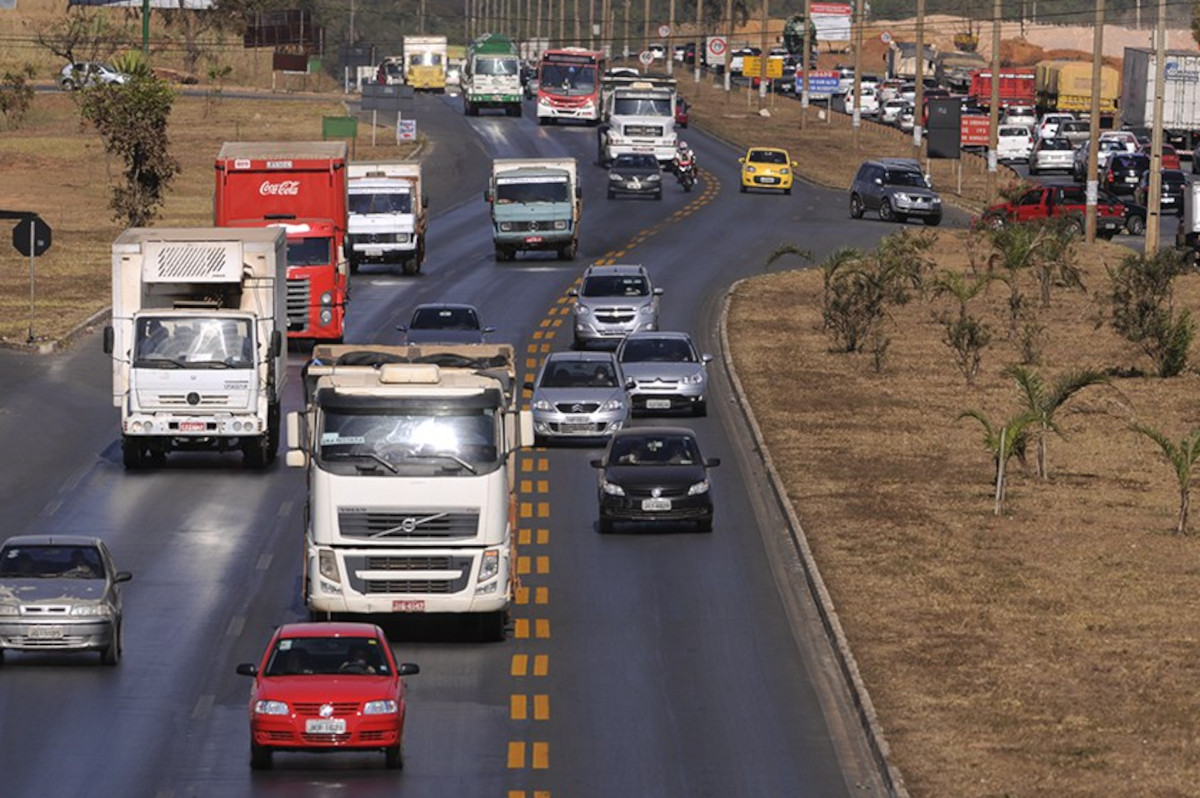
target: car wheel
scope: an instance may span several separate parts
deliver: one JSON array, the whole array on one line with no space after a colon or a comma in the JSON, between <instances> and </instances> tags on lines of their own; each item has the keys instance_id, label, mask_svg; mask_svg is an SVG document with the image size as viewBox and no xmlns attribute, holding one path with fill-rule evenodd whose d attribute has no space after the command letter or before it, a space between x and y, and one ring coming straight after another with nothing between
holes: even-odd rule
<instances>
[{"instance_id":1,"label":"car wheel","mask_svg":"<svg viewBox=\"0 0 1200 798\"><path fill-rule=\"evenodd\" d=\"M114 666L118 664L120 660L122 650L121 629L121 625L117 624L114 629L113 634L108 646L102 650L100 656L102 664L108 666Z\"/></svg>"},{"instance_id":2,"label":"car wheel","mask_svg":"<svg viewBox=\"0 0 1200 798\"><path fill-rule=\"evenodd\" d=\"M661 201L663 197L663 192L662 194L661 188L655 195L655 197L654 197L656 201Z\"/></svg>"},{"instance_id":3,"label":"car wheel","mask_svg":"<svg viewBox=\"0 0 1200 798\"><path fill-rule=\"evenodd\" d=\"M1130 235L1139 236L1145 233L1146 222L1143 217L1134 215L1130 217L1126 224L1126 229Z\"/></svg>"},{"instance_id":4,"label":"car wheel","mask_svg":"<svg viewBox=\"0 0 1200 798\"><path fill-rule=\"evenodd\" d=\"M1193 158L1191 166L1191 174L1200 174L1200 159Z\"/></svg>"},{"instance_id":5,"label":"car wheel","mask_svg":"<svg viewBox=\"0 0 1200 798\"><path fill-rule=\"evenodd\" d=\"M865 210L861 199L858 194L852 194L850 200L850 217L856 219L862 218Z\"/></svg>"},{"instance_id":6,"label":"car wheel","mask_svg":"<svg viewBox=\"0 0 1200 798\"><path fill-rule=\"evenodd\" d=\"M76 85L74 80L70 78L64 78L61 82L62 88L67 91L72 91L76 89Z\"/></svg>"},{"instance_id":7,"label":"car wheel","mask_svg":"<svg viewBox=\"0 0 1200 798\"><path fill-rule=\"evenodd\" d=\"M786 188L782 190L785 195L791 195L792 191L791 187Z\"/></svg>"},{"instance_id":8,"label":"car wheel","mask_svg":"<svg viewBox=\"0 0 1200 798\"><path fill-rule=\"evenodd\" d=\"M885 198L881 201L878 213L880 219L886 222L896 221L896 217L894 213L889 199Z\"/></svg>"},{"instance_id":9,"label":"car wheel","mask_svg":"<svg viewBox=\"0 0 1200 798\"><path fill-rule=\"evenodd\" d=\"M393 747L385 749L385 764L386 768L396 770L403 769L404 765L404 761L402 745L399 743Z\"/></svg>"},{"instance_id":10,"label":"car wheel","mask_svg":"<svg viewBox=\"0 0 1200 798\"><path fill-rule=\"evenodd\" d=\"M742 193L746 193L747 189L747 187L743 182L739 187L739 191Z\"/></svg>"},{"instance_id":11,"label":"car wheel","mask_svg":"<svg viewBox=\"0 0 1200 798\"><path fill-rule=\"evenodd\" d=\"M938 215L937 216L925 217L924 222L927 226L938 226L941 221L942 216Z\"/></svg>"},{"instance_id":12,"label":"car wheel","mask_svg":"<svg viewBox=\"0 0 1200 798\"><path fill-rule=\"evenodd\" d=\"M707 415L707 405L706 400L701 400L694 403L692 407L692 415L695 416L702 417Z\"/></svg>"},{"instance_id":13,"label":"car wheel","mask_svg":"<svg viewBox=\"0 0 1200 798\"><path fill-rule=\"evenodd\" d=\"M535 433L534 438L534 446L537 448L545 448L548 444L548 440L546 436Z\"/></svg>"},{"instance_id":14,"label":"car wheel","mask_svg":"<svg viewBox=\"0 0 1200 798\"><path fill-rule=\"evenodd\" d=\"M602 534L611 534L614 530L614 523L611 519L601 516L598 520L598 531Z\"/></svg>"},{"instance_id":15,"label":"car wheel","mask_svg":"<svg viewBox=\"0 0 1200 798\"><path fill-rule=\"evenodd\" d=\"M250 767L255 770L269 770L272 766L272 752L270 748L258 745L252 742L250 748Z\"/></svg>"}]
</instances>

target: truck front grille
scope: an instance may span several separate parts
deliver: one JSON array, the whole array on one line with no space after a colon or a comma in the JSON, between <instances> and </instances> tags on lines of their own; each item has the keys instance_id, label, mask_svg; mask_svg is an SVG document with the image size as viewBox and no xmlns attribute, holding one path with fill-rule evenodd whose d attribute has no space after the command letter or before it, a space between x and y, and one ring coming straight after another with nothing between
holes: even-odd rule
<instances>
[{"instance_id":1,"label":"truck front grille","mask_svg":"<svg viewBox=\"0 0 1200 798\"><path fill-rule=\"evenodd\" d=\"M385 540L390 539L467 539L475 537L478 531L479 515L477 511L396 511L376 510L365 512L353 512L341 509L338 514L339 529L341 536L348 538Z\"/></svg>"},{"instance_id":2,"label":"truck front grille","mask_svg":"<svg viewBox=\"0 0 1200 798\"><path fill-rule=\"evenodd\" d=\"M663 128L660 126L646 125L627 125L624 130L626 136L649 137L659 138L663 136Z\"/></svg>"},{"instance_id":3,"label":"truck front grille","mask_svg":"<svg viewBox=\"0 0 1200 798\"><path fill-rule=\"evenodd\" d=\"M308 313L310 301L310 280L307 278L287 279L287 317L289 330L302 330L308 326Z\"/></svg>"},{"instance_id":4,"label":"truck front grille","mask_svg":"<svg viewBox=\"0 0 1200 798\"><path fill-rule=\"evenodd\" d=\"M231 406L232 402L229 394L199 394L199 402L193 405L188 402L188 394L171 394L163 393L157 395L157 404L167 407L219 408Z\"/></svg>"},{"instance_id":5,"label":"truck front grille","mask_svg":"<svg viewBox=\"0 0 1200 798\"><path fill-rule=\"evenodd\" d=\"M399 553L390 555L346 556L345 563L352 589L364 595L402 595L425 594L450 595L464 591L467 587L474 561L472 557L412 555L408 556ZM454 576L447 578L406 578L406 574L419 571L439 571L456 572ZM384 578L365 579L357 575L360 571L391 572Z\"/></svg>"}]
</instances>

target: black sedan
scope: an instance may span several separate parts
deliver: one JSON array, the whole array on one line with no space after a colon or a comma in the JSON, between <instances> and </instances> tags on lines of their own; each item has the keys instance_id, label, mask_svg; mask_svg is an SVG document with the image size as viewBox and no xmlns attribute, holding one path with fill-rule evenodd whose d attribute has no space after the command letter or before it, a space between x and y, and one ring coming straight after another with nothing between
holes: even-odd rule
<instances>
[{"instance_id":1,"label":"black sedan","mask_svg":"<svg viewBox=\"0 0 1200 798\"><path fill-rule=\"evenodd\" d=\"M662 170L655 156L651 154L619 154L610 164L607 197L612 199L619 194L643 196L651 196L660 201L663 195Z\"/></svg>"},{"instance_id":2,"label":"black sedan","mask_svg":"<svg viewBox=\"0 0 1200 798\"><path fill-rule=\"evenodd\" d=\"M1188 179L1181 170L1171 169L1162 169L1161 174L1161 189L1160 210L1163 215L1173 214L1182 217L1184 205L1184 195L1188 188ZM1151 172L1148 170L1142 174L1137 187L1134 191L1134 201L1144 206L1149 205L1149 185Z\"/></svg>"},{"instance_id":3,"label":"black sedan","mask_svg":"<svg viewBox=\"0 0 1200 798\"><path fill-rule=\"evenodd\" d=\"M708 470L719 465L719 458L704 459L694 434L690 429L679 427L635 427L620 430L613 435L603 457L590 463L600 471L599 488L599 532L612 533L616 522L670 523L691 522L702 532L712 531L713 511Z\"/></svg>"}]
</instances>

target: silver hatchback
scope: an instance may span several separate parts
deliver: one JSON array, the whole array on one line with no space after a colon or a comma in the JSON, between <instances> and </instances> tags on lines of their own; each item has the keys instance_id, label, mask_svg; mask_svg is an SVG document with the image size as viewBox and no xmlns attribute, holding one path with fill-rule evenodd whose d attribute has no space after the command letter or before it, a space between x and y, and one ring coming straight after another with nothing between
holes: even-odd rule
<instances>
[{"instance_id":1,"label":"silver hatchback","mask_svg":"<svg viewBox=\"0 0 1200 798\"><path fill-rule=\"evenodd\" d=\"M698 416L706 416L707 400L707 363L713 359L711 355L699 353L688 334L684 332L655 331L634 333L627 337L617 349L617 358L626 376L632 383L629 392L633 412L687 411Z\"/></svg>"},{"instance_id":2,"label":"silver hatchback","mask_svg":"<svg viewBox=\"0 0 1200 798\"><path fill-rule=\"evenodd\" d=\"M132 579L130 572L117 571L104 542L96 537L64 535L31 535L8 538L0 549L0 657L6 649L29 651L99 651L102 663L116 665L121 655L122 605L120 584Z\"/></svg>"},{"instance_id":3,"label":"silver hatchback","mask_svg":"<svg viewBox=\"0 0 1200 798\"><path fill-rule=\"evenodd\" d=\"M531 403L536 445L542 445L551 440L590 439L607 437L624 426L630 415L630 404L627 390L629 384L613 352L553 352L546 358L534 382L527 382L524 387L533 392Z\"/></svg>"},{"instance_id":4,"label":"silver hatchback","mask_svg":"<svg viewBox=\"0 0 1200 798\"><path fill-rule=\"evenodd\" d=\"M656 330L658 324L660 288L653 287L647 271L642 265L592 265L585 270L580 289L570 289L569 295L574 299L574 346L579 350L593 344L618 344L628 334L643 330Z\"/></svg>"},{"instance_id":5,"label":"silver hatchback","mask_svg":"<svg viewBox=\"0 0 1200 798\"><path fill-rule=\"evenodd\" d=\"M1036 143L1029 157L1028 170L1030 175L1037 175L1044 172L1054 170L1065 172L1073 172L1075 150L1070 141L1064 137L1040 138Z\"/></svg>"}]
</instances>

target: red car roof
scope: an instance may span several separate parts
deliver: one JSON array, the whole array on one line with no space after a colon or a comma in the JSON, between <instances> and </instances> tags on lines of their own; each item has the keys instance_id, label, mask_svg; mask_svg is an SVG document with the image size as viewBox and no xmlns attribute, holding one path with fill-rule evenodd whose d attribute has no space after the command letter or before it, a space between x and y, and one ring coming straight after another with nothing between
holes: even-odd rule
<instances>
[{"instance_id":1,"label":"red car roof","mask_svg":"<svg viewBox=\"0 0 1200 798\"><path fill-rule=\"evenodd\" d=\"M375 624L350 622L303 622L287 624L280 627L279 634L280 638L313 637L375 637L380 636L380 630Z\"/></svg>"}]
</instances>

